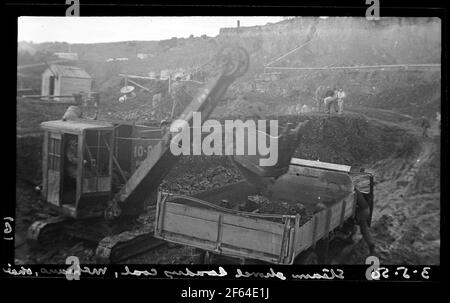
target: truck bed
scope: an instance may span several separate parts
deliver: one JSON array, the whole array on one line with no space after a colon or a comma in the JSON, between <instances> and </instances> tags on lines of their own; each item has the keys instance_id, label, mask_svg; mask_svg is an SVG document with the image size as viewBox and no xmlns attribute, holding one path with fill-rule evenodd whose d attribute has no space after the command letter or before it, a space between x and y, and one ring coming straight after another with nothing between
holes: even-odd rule
<instances>
[{"instance_id":1,"label":"truck bed","mask_svg":"<svg viewBox=\"0 0 450 303\"><path fill-rule=\"evenodd\" d=\"M219 206L224 201L245 201L251 195L260 194L254 187L245 182L238 183L201 193L193 197L160 193L158 197L155 236L164 240L194 247L232 257L256 259L278 264L292 264L296 256L315 244L319 240L354 215L355 205L353 193L346 192L338 197L331 197L326 205L307 220L301 220L301 214L251 213ZM298 197L300 201L312 194L308 191L308 195ZM317 192L325 197L326 192Z\"/></svg>"}]
</instances>

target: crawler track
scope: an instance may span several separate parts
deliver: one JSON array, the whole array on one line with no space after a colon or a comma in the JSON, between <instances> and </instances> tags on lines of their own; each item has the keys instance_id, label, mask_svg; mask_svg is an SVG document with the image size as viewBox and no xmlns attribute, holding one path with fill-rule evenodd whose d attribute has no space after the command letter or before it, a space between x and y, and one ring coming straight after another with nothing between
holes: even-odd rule
<instances>
[{"instance_id":1,"label":"crawler track","mask_svg":"<svg viewBox=\"0 0 450 303\"><path fill-rule=\"evenodd\" d=\"M114 224L109 224L105 221L92 219L82 222L73 220L63 216L59 216L43 220L34 222L28 230L27 238L32 247L52 245L57 237L63 236L64 234L98 244L95 257L98 263L115 263L120 262L149 251L165 244L165 242L153 237L154 232L153 221L139 226L132 225L128 222L117 222ZM154 213L150 215L154 217Z\"/></svg>"},{"instance_id":2,"label":"crawler track","mask_svg":"<svg viewBox=\"0 0 450 303\"><path fill-rule=\"evenodd\" d=\"M115 263L126 260L131 257L133 257L158 247L165 244L165 242L153 237L153 229L145 228L139 230L127 231L117 235L106 237L99 242L96 251L96 258L99 263Z\"/></svg>"}]
</instances>

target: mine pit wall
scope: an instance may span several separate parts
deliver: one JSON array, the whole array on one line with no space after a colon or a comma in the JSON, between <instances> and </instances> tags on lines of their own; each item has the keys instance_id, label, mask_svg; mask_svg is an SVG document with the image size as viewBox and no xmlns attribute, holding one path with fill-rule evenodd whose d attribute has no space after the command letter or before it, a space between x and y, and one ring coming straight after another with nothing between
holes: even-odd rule
<instances>
[{"instance_id":1,"label":"mine pit wall","mask_svg":"<svg viewBox=\"0 0 450 303\"><path fill-rule=\"evenodd\" d=\"M398 110L409 115L434 117L436 111L440 111L440 93L441 69L427 68L415 69L395 68L319 70L302 70L264 69L263 66L272 60L303 44L312 27L316 28L311 43L281 60L270 65L278 67L304 67L345 66L440 63L441 59L441 27L440 20L436 18L384 18L376 23L368 21L363 18L332 18L324 19L301 17L265 26L241 27L238 34L235 29L224 29L216 39L225 41L234 40L240 43L250 52L252 60L249 72L230 89L242 94L253 93L267 94L273 98L287 98L286 103L274 109L279 110L288 105L304 104L315 107L315 93L318 86L342 88L347 92L346 107L364 106ZM264 72L269 73L279 72L281 78L269 81L261 79Z\"/></svg>"},{"instance_id":2,"label":"mine pit wall","mask_svg":"<svg viewBox=\"0 0 450 303\"><path fill-rule=\"evenodd\" d=\"M303 44L315 25L316 30L310 44L272 65L284 67L309 67L407 64L428 64L441 62L441 20L437 18L409 18L383 17L380 21L374 22L361 18L345 17L322 19L315 17L300 17L264 26L246 27L242 23L238 33L235 28L223 29L217 37L174 39L159 42L151 41L133 42L133 47L127 42L86 45L78 44L73 45L73 50L84 54L80 60L81 67L85 68L96 80L99 86L96 90L102 92L102 103L117 102L121 85L117 78L117 73L126 72L137 74L146 74L150 71L158 72L162 69L195 69L212 58L223 44L236 42L245 48L251 56L249 71L231 86L227 93L231 95L237 94L260 93L275 98L288 98L287 103L274 108L279 109L300 103L313 106L316 89L320 86L342 87L347 93L346 106L364 106L391 109L398 109L407 114L434 117L436 111L440 111L440 69L391 69L282 71L282 79L271 81L256 81L264 72L264 65ZM103 61L105 57L129 57L130 61L111 64ZM136 50L145 53L151 52L154 56L148 60L132 59L136 54ZM281 71L266 69L268 73Z\"/></svg>"},{"instance_id":3,"label":"mine pit wall","mask_svg":"<svg viewBox=\"0 0 450 303\"><path fill-rule=\"evenodd\" d=\"M408 160L418 154L420 147L416 138L399 127L389 126L379 123L370 122L360 115L354 114L348 114L341 116L329 116L321 114L306 114L302 115L267 116L263 118L269 120L273 119L278 121L279 126L283 127L287 123L292 123L294 127L300 122L307 120L311 121L301 132L300 144L295 152L294 157L311 160L317 160L339 164L358 166L369 166L378 161L388 158ZM192 174L201 173L206 169L217 166L229 168L233 167L227 156L183 156L168 176L172 177L186 173ZM222 118L218 119L222 124L227 120L241 119L243 121L252 120L256 122L258 118L250 116L239 116Z\"/></svg>"},{"instance_id":4,"label":"mine pit wall","mask_svg":"<svg viewBox=\"0 0 450 303\"><path fill-rule=\"evenodd\" d=\"M434 139L435 146L425 158L421 159L422 164L418 168L417 172L412 179L410 184L408 188L407 195L421 194L432 193L440 193L441 182L440 173L441 164L440 157L440 136L438 139Z\"/></svg>"},{"instance_id":5,"label":"mine pit wall","mask_svg":"<svg viewBox=\"0 0 450 303\"><path fill-rule=\"evenodd\" d=\"M418 145L417 140L400 128L369 122L361 115L328 116L317 114L309 114L308 115L280 116L264 117L268 120L276 118L281 126L289 122L295 126L300 121L311 120L308 126L302 131L300 144L293 156L300 158L349 165L367 165L386 158L409 158L417 153ZM16 149L16 179L36 185L41 181L42 151L43 135L17 138ZM209 167L221 166L230 168L231 164L227 156L183 156L179 163L175 166L170 175L174 175L186 173L200 173ZM430 165L439 164L439 158L435 159ZM253 117L241 117L241 119L258 119ZM225 122L225 118L220 121Z\"/></svg>"},{"instance_id":6,"label":"mine pit wall","mask_svg":"<svg viewBox=\"0 0 450 303\"><path fill-rule=\"evenodd\" d=\"M418 142L413 136L400 127L391 126L387 126L381 123L369 122L364 116L356 114L347 114L340 116L332 116L314 113L308 114L294 115L265 116L264 120L278 120L278 125L282 127L288 123L292 123L294 127L300 122L310 120L309 124L301 131L301 136L300 143L294 155L296 157L311 160L317 160L334 163L348 165L357 165L370 164L382 159L388 158L409 158L418 152ZM242 116L238 118L242 120L253 119L256 121L259 118ZM228 119L237 119L232 117L220 119L222 123Z\"/></svg>"}]
</instances>

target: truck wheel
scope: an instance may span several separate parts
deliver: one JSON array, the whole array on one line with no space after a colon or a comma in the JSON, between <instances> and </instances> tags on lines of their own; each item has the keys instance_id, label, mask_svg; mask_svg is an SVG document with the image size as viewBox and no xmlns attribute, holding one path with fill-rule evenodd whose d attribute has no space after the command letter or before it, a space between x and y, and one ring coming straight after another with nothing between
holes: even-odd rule
<instances>
[{"instance_id":1,"label":"truck wheel","mask_svg":"<svg viewBox=\"0 0 450 303\"><path fill-rule=\"evenodd\" d=\"M299 255L294 262L294 264L309 265L313 265L318 264L318 257L315 251L311 249Z\"/></svg>"}]
</instances>

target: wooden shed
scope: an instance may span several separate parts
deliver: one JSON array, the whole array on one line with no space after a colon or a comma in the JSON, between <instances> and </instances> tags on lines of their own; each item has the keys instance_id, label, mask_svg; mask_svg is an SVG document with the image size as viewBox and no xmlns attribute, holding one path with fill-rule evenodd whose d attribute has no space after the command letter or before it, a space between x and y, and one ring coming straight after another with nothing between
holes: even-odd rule
<instances>
[{"instance_id":1,"label":"wooden shed","mask_svg":"<svg viewBox=\"0 0 450 303\"><path fill-rule=\"evenodd\" d=\"M41 95L46 96L70 96L82 92L86 93L91 92L93 79L86 71L78 67L52 64L43 72L42 77ZM54 98L55 101L64 101L68 98Z\"/></svg>"}]
</instances>

